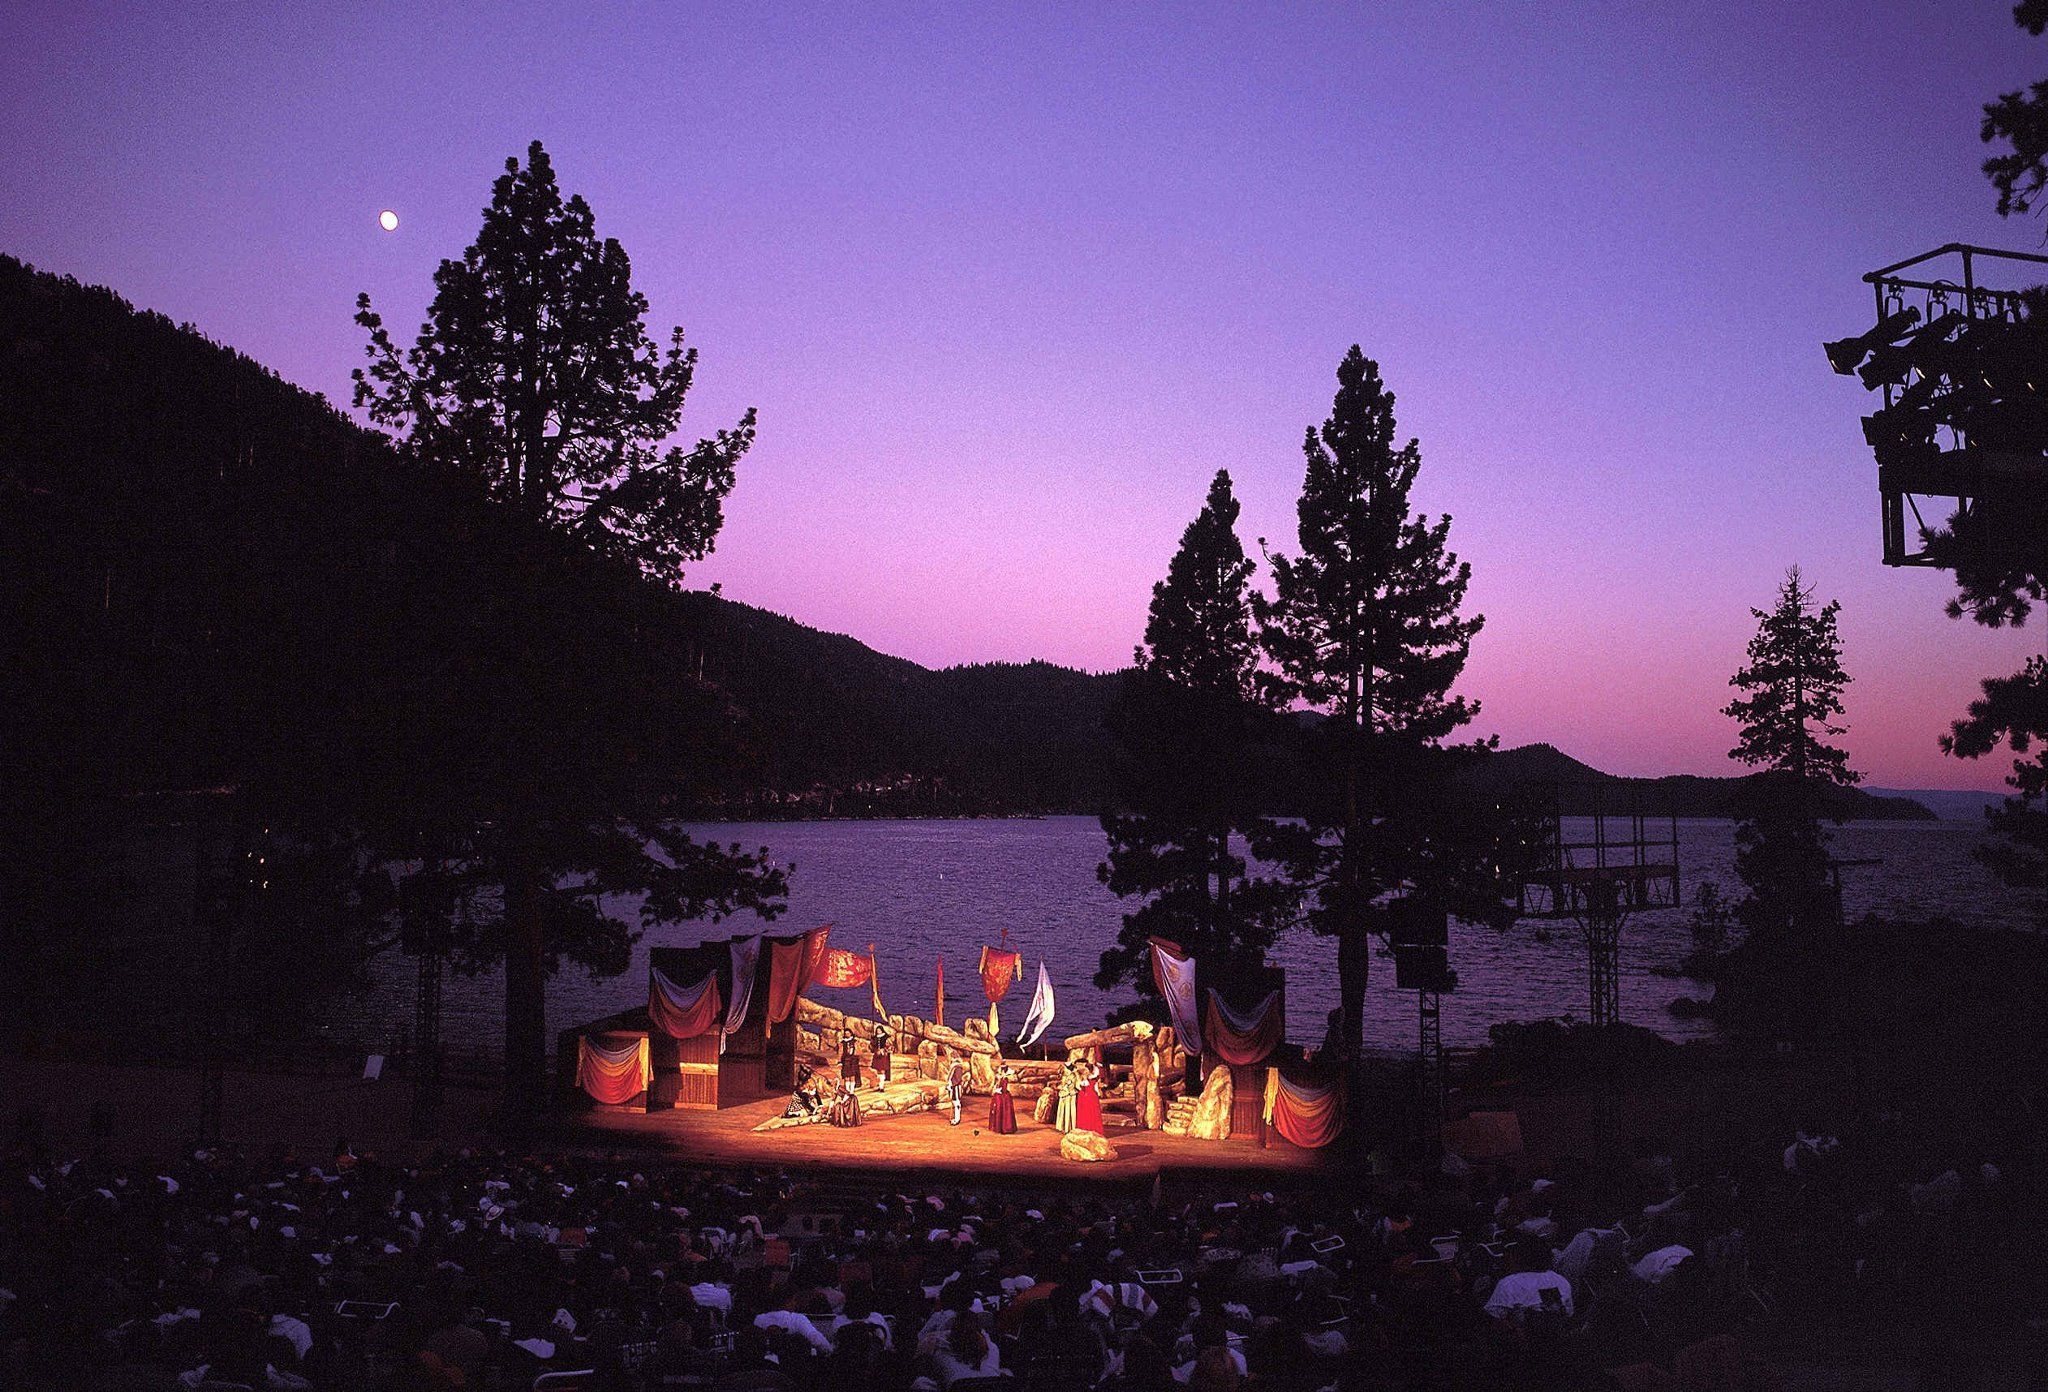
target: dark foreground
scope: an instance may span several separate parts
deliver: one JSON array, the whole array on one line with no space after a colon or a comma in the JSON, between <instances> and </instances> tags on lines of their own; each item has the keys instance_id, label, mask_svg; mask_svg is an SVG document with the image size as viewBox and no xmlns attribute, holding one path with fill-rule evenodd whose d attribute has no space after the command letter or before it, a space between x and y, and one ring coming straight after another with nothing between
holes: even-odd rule
<instances>
[{"instance_id":1,"label":"dark foreground","mask_svg":"<svg viewBox=\"0 0 2048 1392\"><path fill-rule=\"evenodd\" d=\"M612 1137L579 1131L522 1156L481 1143L482 1094L456 1095L446 1151L377 1144L403 1130L399 1088L252 1078L231 1082L230 1147L201 1155L136 1131L140 1117L178 1114L169 1071L102 1135L80 1113L87 1088L59 1094L54 1065L6 1064L12 1098L41 1078L56 1101L42 1136L16 1135L0 1173L0 1385L23 1388L740 1388L967 1387L980 1375L1017 1387L1158 1392L1199 1389L2038 1387L2042 1153L2023 1139L1956 1143L1953 1169L1927 1175L1878 1128L1697 1154L1640 1141L1594 1160L1524 1158L1430 1180L1175 1170L1128 1186L1074 1185L1052 1176L815 1169L794 1175L683 1158L669 1145L606 1155ZM919 1117L902 1121L902 1144L965 1148L971 1139ZM298 1133L347 1119L355 1156ZM112 1084L148 1083L144 1070L116 1070Z\"/></svg>"}]
</instances>

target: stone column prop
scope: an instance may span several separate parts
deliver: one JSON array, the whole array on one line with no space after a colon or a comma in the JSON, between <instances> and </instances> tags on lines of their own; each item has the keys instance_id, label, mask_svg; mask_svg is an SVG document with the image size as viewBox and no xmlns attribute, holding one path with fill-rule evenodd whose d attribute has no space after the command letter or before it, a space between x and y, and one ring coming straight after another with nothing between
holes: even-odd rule
<instances>
[{"instance_id":1,"label":"stone column prop","mask_svg":"<svg viewBox=\"0 0 2048 1392\"><path fill-rule=\"evenodd\" d=\"M993 1093L996 1067L1001 1057L999 1044L990 1037L986 1020L980 1017L969 1017L963 1024L963 1033L972 1049L966 1056L968 1067L968 1090L970 1094L989 1095Z\"/></svg>"},{"instance_id":2,"label":"stone column prop","mask_svg":"<svg viewBox=\"0 0 2048 1392\"><path fill-rule=\"evenodd\" d=\"M1230 1067L1219 1064L1210 1074L1198 1099L1189 1129L1189 1137L1207 1140L1227 1139L1231 1133L1231 1118L1234 1099L1234 1087Z\"/></svg>"},{"instance_id":3,"label":"stone column prop","mask_svg":"<svg viewBox=\"0 0 2048 1392\"><path fill-rule=\"evenodd\" d=\"M1131 1092L1134 1115L1140 1127L1157 1130L1164 1120L1164 1104L1158 1082L1156 1047L1151 1028L1141 1024L1136 1034L1131 1075Z\"/></svg>"}]
</instances>

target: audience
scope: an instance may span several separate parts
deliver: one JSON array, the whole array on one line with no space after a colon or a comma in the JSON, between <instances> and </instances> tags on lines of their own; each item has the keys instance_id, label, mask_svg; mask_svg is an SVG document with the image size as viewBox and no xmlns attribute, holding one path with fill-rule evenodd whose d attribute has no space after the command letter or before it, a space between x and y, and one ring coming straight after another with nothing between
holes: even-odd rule
<instances>
[{"instance_id":1,"label":"audience","mask_svg":"<svg viewBox=\"0 0 2048 1392\"><path fill-rule=\"evenodd\" d=\"M1270 1194L1183 1180L1163 1200L1076 1185L902 1192L887 1177L718 1174L667 1160L458 1152L399 1165L340 1145L326 1158L201 1150L163 1167L53 1158L26 1135L0 1166L0 1386L23 1389L526 1389L544 1375L578 1373L597 1392L697 1386L811 1392L1003 1385L1117 1392L1372 1392L1376 1389L1625 1385L1631 1365L1716 1370L1707 1386L1763 1386L1742 1334L1814 1310L1917 1311L1930 1320L1965 1302L1997 1301L1998 1272L1978 1256L2028 1246L2011 1235L2037 1221L2038 1154L1959 1153L1933 1173L1888 1172L1878 1147L1807 1135L1720 1167L1687 1167L1653 1148L1607 1167L1563 1166L1540 1176L1480 1165L1428 1187L1367 1180Z\"/></svg>"}]
</instances>

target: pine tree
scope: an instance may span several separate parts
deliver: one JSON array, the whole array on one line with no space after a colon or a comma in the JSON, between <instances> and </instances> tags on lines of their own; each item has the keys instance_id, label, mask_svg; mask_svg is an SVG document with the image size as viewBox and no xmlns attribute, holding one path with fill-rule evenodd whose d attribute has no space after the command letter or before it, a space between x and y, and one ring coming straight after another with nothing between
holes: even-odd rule
<instances>
[{"instance_id":1,"label":"pine tree","mask_svg":"<svg viewBox=\"0 0 2048 1392\"><path fill-rule=\"evenodd\" d=\"M2040 895L2048 889L2048 660L2034 656L2015 675L1984 680L1982 697L1971 703L1967 717L1956 722L1941 742L1944 751L1959 758L1979 758L2005 746L2014 756L2006 781L2015 793L1986 815L1993 839L1979 848L1976 855L2008 886ZM2048 901L2037 901L2036 910L2048 916Z\"/></svg>"},{"instance_id":2,"label":"pine tree","mask_svg":"<svg viewBox=\"0 0 2048 1392\"><path fill-rule=\"evenodd\" d=\"M1730 757L1763 770L1744 793L1746 815L1738 823L1736 869L1752 895L1744 913L1754 927L1822 926L1838 913L1832 888L1833 869L1817 810L1817 788L1854 785L1861 776L1848 767L1847 753L1827 741L1844 733L1842 694L1850 679L1842 668L1837 601L1816 607L1796 565L1789 569L1772 610L1751 610L1759 625L1748 647L1747 662L1729 681L1744 693L1723 709L1742 729Z\"/></svg>"},{"instance_id":3,"label":"pine tree","mask_svg":"<svg viewBox=\"0 0 2048 1392\"><path fill-rule=\"evenodd\" d=\"M643 896L640 922L673 922L748 908L771 917L786 885L766 854L697 842L665 822L686 767L700 756L674 702L696 685L639 641L640 614L588 611L578 602L598 570L630 566L654 586L678 586L684 565L709 553L722 522L722 503L755 430L754 412L692 447L671 446L697 362L677 328L659 350L645 329L646 299L631 287L629 258L616 240L600 238L582 197L563 198L546 152L537 141L496 180L476 242L436 271L436 293L414 346L401 352L364 295L355 317L368 335L369 365L356 373L356 401L421 465L468 480L516 521L521 581L476 619L484 631L468 676L474 699L445 729L443 779L423 768L415 787L436 789L431 799L395 787L385 801L398 854L459 866L472 903L494 907L463 922L457 963L505 963L507 1108L516 1113L537 1104L547 1059L544 979L564 954L602 975L624 970L635 932L609 908L618 895ZM569 643L603 652L610 689L596 690ZM702 730L716 730L715 702L705 699Z\"/></svg>"},{"instance_id":4,"label":"pine tree","mask_svg":"<svg viewBox=\"0 0 2048 1392\"><path fill-rule=\"evenodd\" d=\"M1381 382L1378 366L1354 345L1341 363L1331 416L1305 436L1306 477L1298 508L1299 557L1272 557L1274 594L1254 604L1271 667L1270 699L1319 711L1332 795L1295 828L1282 828L1274 848L1291 883L1314 898L1307 921L1339 943L1340 1037L1348 1054L1363 1048L1363 1000L1369 982L1371 937L1385 930L1389 898L1432 886L1445 863L1446 800L1428 777L1443 740L1475 718L1477 706L1451 694L1483 619L1461 614L1471 570L1448 549L1449 516L1432 520L1411 510L1410 492L1422 462L1417 441L1397 444L1393 396Z\"/></svg>"},{"instance_id":5,"label":"pine tree","mask_svg":"<svg viewBox=\"0 0 2048 1392\"><path fill-rule=\"evenodd\" d=\"M1237 842L1256 849L1270 836L1273 823L1256 812L1253 761L1268 714L1257 707L1259 648L1252 626L1250 583L1254 569L1234 531L1239 509L1227 472L1217 472L1202 510L1186 530L1164 580L1154 586L1146 634L1109 714L1118 810L1100 818L1110 849L1097 875L1115 894L1144 901L1125 916L1117 945L1103 953L1095 981L1105 989L1127 983L1154 995L1147 944L1154 935L1176 942L1218 969L1259 964L1278 933L1297 913L1299 897L1285 882L1251 873Z\"/></svg>"}]
</instances>

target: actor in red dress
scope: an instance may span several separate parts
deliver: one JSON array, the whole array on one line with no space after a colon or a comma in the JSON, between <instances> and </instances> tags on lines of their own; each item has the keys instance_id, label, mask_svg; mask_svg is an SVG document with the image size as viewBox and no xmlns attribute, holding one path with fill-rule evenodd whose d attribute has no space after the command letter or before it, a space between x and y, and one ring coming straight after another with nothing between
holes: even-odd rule
<instances>
[{"instance_id":1,"label":"actor in red dress","mask_svg":"<svg viewBox=\"0 0 2048 1392\"><path fill-rule=\"evenodd\" d=\"M1100 1088L1102 1073L1101 1067L1092 1063L1087 1065L1075 1099L1075 1129L1100 1135L1103 1131Z\"/></svg>"},{"instance_id":2,"label":"actor in red dress","mask_svg":"<svg viewBox=\"0 0 2048 1392\"><path fill-rule=\"evenodd\" d=\"M1015 1070L1006 1063L997 1068L990 1106L989 1127L993 1133L1007 1135L1018 1131L1011 1087L1016 1075Z\"/></svg>"}]
</instances>

